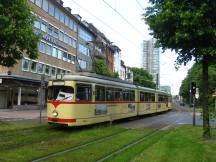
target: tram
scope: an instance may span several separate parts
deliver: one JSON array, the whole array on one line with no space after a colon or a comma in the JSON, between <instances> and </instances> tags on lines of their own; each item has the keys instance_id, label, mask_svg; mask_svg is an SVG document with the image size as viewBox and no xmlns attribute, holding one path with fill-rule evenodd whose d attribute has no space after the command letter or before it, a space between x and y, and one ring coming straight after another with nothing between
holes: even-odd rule
<instances>
[{"instance_id":1,"label":"tram","mask_svg":"<svg viewBox=\"0 0 216 162\"><path fill-rule=\"evenodd\" d=\"M77 126L86 125L108 121L113 121L119 119L160 112L167 111L171 109L171 95L159 90L152 89L139 86L133 84L119 79L115 79L102 76L94 74L88 74L73 74L57 75L49 80L48 87L47 115L48 119L48 123L52 123L63 124L70 126Z\"/></svg>"}]
</instances>

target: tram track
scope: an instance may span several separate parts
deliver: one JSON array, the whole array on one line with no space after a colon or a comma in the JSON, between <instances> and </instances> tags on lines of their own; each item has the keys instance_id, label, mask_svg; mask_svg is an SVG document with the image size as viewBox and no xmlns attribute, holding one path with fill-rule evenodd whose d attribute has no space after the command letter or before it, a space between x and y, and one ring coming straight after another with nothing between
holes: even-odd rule
<instances>
[{"instance_id":1,"label":"tram track","mask_svg":"<svg viewBox=\"0 0 216 162\"><path fill-rule=\"evenodd\" d=\"M90 145L94 144L98 142L102 142L118 135L125 132L130 130L131 129L126 129L121 131L120 131L110 135L107 135L107 136L92 140L82 144L76 146L70 147L64 150L59 151L54 153L49 154L49 155L39 157L39 158L29 161L31 162L38 162L49 159L53 157L59 156L64 154L70 152L81 149Z\"/></svg>"},{"instance_id":2,"label":"tram track","mask_svg":"<svg viewBox=\"0 0 216 162\"><path fill-rule=\"evenodd\" d=\"M111 139L116 136L127 131L128 131L132 129L127 129L122 131L121 131L111 135L97 139L96 139L92 141L87 142L80 145L71 147L64 150L59 151L54 153L52 153L48 155L39 157L39 158L31 160L31 162L41 162L39 161L47 160L52 158L61 156L67 153L74 152L72 151L80 150L86 148L91 145L98 143L103 142L107 140ZM101 162L106 160L112 157L121 153L126 150L131 148L136 145L140 143L154 135L160 131L171 127L175 125L177 123L175 122L176 123L168 124L164 125L159 128L155 129L152 131L148 133L145 133L144 135L133 141L124 145L118 149L113 151L114 152L109 153L96 161Z\"/></svg>"}]
</instances>

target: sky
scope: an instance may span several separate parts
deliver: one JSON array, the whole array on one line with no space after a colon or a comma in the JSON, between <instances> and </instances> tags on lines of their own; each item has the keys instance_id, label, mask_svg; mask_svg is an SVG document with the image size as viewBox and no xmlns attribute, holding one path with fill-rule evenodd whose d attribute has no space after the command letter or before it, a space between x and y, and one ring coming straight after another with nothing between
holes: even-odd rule
<instances>
[{"instance_id":1,"label":"sky","mask_svg":"<svg viewBox=\"0 0 216 162\"><path fill-rule=\"evenodd\" d=\"M107 38L121 49L121 53L122 59L125 63L126 66L135 67L141 68L141 55L142 47L141 45L143 40L147 40L152 38L149 33L148 26L143 19L142 15L144 12L144 8L149 7L148 0L64 0L64 7L70 7L72 10L72 14L79 14L82 18L82 20L86 20L87 22L92 23L102 32L104 33ZM179 88L183 79L186 77L188 69L192 66L193 62L191 62L186 66L182 65L177 72L174 65L177 55L173 51L168 50L160 55L160 85L167 85L171 86L171 92L173 95L177 95L179 91Z\"/></svg>"}]
</instances>

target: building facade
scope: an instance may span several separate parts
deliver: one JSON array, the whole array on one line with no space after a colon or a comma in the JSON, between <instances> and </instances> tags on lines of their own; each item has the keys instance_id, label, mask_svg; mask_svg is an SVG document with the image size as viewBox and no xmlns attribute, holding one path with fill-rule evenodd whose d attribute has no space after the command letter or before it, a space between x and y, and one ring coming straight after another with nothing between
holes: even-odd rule
<instances>
[{"instance_id":1,"label":"building facade","mask_svg":"<svg viewBox=\"0 0 216 162\"><path fill-rule=\"evenodd\" d=\"M156 48L155 45L156 41L155 39L151 39L149 40L144 40L142 46L142 54L141 59L142 57L141 67L149 72L153 77L153 80L159 87L160 83L160 48Z\"/></svg>"},{"instance_id":2,"label":"building facade","mask_svg":"<svg viewBox=\"0 0 216 162\"><path fill-rule=\"evenodd\" d=\"M60 74L69 73L76 70L76 62L78 31L78 26L80 25L80 21L73 15L71 13L71 9L67 7L63 7L63 1L59 0L29 0L28 2L32 13L35 17L34 22L34 32L40 35L41 39L38 46L39 56L37 60L31 60L24 54L23 59L19 61L14 67L8 68L4 67L0 67L0 78L1 82L0 87L0 97L2 101L0 104L0 108L16 108L18 109L24 105L28 105L28 108L33 107L33 108L39 104L39 98L40 80L42 75L45 76L45 83L50 76L55 76L56 74Z\"/></svg>"}]
</instances>

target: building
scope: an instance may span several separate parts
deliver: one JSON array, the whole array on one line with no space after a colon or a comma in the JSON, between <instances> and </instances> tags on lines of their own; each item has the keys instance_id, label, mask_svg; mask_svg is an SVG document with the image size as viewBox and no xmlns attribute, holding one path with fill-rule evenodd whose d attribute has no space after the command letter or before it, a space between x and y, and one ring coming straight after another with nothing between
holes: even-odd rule
<instances>
[{"instance_id":1,"label":"building","mask_svg":"<svg viewBox=\"0 0 216 162\"><path fill-rule=\"evenodd\" d=\"M68 73L76 70L76 62L78 31L78 26L82 26L78 18L71 13L71 9L68 7L63 7L63 1L59 0L29 0L28 2L31 9L32 13L35 17L34 26L34 32L43 36L39 44L39 56L37 60L30 60L24 53L24 58L17 63L14 67L8 68L4 67L0 67L0 108L14 108L18 109L28 104L28 108L35 108L39 103L39 96L40 80L42 75L44 75L46 81L51 76L58 74L64 73Z\"/></svg>"},{"instance_id":2,"label":"building","mask_svg":"<svg viewBox=\"0 0 216 162\"><path fill-rule=\"evenodd\" d=\"M159 87L160 83L160 48L156 48L155 45L156 41L154 38L149 40L144 40L142 46L142 60L141 67L149 72L153 77L153 80Z\"/></svg>"}]
</instances>

